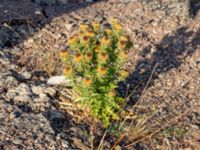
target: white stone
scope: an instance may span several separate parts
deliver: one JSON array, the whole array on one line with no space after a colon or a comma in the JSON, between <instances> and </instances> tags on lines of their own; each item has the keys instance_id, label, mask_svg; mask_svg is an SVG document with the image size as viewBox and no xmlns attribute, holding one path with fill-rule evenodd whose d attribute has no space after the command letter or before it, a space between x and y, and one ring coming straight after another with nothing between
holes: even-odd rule
<instances>
[{"instance_id":1,"label":"white stone","mask_svg":"<svg viewBox=\"0 0 200 150\"><path fill-rule=\"evenodd\" d=\"M70 81L68 78L67 80L65 76L52 76L54 77L50 77L47 82L47 84L52 85L62 85L67 87L71 87Z\"/></svg>"},{"instance_id":2,"label":"white stone","mask_svg":"<svg viewBox=\"0 0 200 150\"><path fill-rule=\"evenodd\" d=\"M31 80L31 75L32 77L31 73L30 73L26 71L24 72L21 73L21 74L24 78L25 79L29 80L30 78Z\"/></svg>"}]
</instances>

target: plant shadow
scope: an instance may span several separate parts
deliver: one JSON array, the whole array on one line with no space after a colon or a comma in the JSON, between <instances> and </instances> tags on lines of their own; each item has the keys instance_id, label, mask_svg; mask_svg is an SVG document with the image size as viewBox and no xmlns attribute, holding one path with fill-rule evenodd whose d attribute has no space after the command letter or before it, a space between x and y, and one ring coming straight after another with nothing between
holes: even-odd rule
<instances>
[{"instance_id":1,"label":"plant shadow","mask_svg":"<svg viewBox=\"0 0 200 150\"><path fill-rule=\"evenodd\" d=\"M138 101L142 94L144 90L152 85L153 85L155 79L157 79L159 75L167 72L174 68L177 69L180 67L184 59L185 58L192 55L195 51L200 50L199 48L200 44L200 27L196 32L192 30L185 26L181 27L180 27L170 34L165 35L162 39L160 43L156 44L156 50L152 52L151 57L145 57L152 51L151 49L151 45L149 45L142 50L141 54L143 58L139 61L138 61L134 72L132 72L128 78L122 83L121 84L122 87L124 92L122 94L124 98L126 93L127 88L127 84L130 85L129 89L129 93L138 85L139 85L137 89L134 93L132 97L128 100L128 105L132 105L136 103ZM153 74L152 79L151 77L152 73L152 72L155 68L155 72ZM151 79L149 83L149 81L150 77ZM156 69L155 67L156 64ZM141 83L140 85L138 84Z\"/></svg>"}]
</instances>

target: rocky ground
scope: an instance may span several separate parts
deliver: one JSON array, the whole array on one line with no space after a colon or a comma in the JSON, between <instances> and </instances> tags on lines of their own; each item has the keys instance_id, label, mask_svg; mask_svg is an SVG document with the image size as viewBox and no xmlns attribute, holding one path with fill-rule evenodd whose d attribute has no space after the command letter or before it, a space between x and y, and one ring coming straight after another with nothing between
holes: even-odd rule
<instances>
[{"instance_id":1,"label":"rocky ground","mask_svg":"<svg viewBox=\"0 0 200 150\"><path fill-rule=\"evenodd\" d=\"M149 149L198 150L200 147L200 79L200 13L193 9L187 0L181 0L147 1L139 0L116 0L100 1L90 4L83 3L78 5L45 5L22 0L24 7L7 1L0 2L0 25L0 149L6 150L21 149L89 149L91 135L89 126L87 122L77 122L70 109L65 111L61 110L57 107L57 103L61 100L60 93L66 93L66 87L53 86L46 83L51 75L60 75L62 70L58 57L58 52L66 47L65 43L68 38L76 29L79 22L86 22L92 20L96 20L102 23L111 18L117 18L124 26L135 46L130 50L128 63L125 65L130 72L130 76L127 80L123 82L120 88L122 91L126 90L126 84L130 85L130 89L132 89L142 82L128 102L127 110L136 101L140 99L140 104L150 107L154 105L158 108L157 119L168 117L173 118L187 111L188 113L180 118L177 123L173 124L173 129L166 133L166 132L129 147L129 149ZM108 136L105 141L105 149L109 149L114 144L113 139ZM99 144L99 137L103 135L102 130L96 131L97 138L95 139L95 143ZM145 87L156 64L157 66L149 84ZM175 130L180 130L185 132L179 136L175 134ZM194 3L192 6L196 9L200 3ZM120 149L126 149L122 141ZM169 123L164 120L163 125Z\"/></svg>"}]
</instances>

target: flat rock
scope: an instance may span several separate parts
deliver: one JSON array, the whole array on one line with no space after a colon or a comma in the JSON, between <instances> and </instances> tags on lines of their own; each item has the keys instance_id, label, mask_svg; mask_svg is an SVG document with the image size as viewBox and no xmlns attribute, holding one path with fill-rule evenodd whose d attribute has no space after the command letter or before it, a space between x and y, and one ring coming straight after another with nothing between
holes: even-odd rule
<instances>
[{"instance_id":1,"label":"flat rock","mask_svg":"<svg viewBox=\"0 0 200 150\"><path fill-rule=\"evenodd\" d=\"M71 87L70 81L68 78L67 80L65 76L52 76L54 77L50 77L47 82L47 84L52 85L60 85L68 87Z\"/></svg>"}]
</instances>

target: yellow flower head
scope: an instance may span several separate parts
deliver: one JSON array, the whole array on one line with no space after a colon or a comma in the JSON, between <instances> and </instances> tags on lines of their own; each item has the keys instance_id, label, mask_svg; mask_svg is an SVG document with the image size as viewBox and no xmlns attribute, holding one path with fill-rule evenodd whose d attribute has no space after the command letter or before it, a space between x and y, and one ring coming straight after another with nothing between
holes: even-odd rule
<instances>
[{"instance_id":1,"label":"yellow flower head","mask_svg":"<svg viewBox=\"0 0 200 150\"><path fill-rule=\"evenodd\" d=\"M101 41L101 44L104 45L109 45L111 41L110 40L108 37L103 37Z\"/></svg>"},{"instance_id":2,"label":"yellow flower head","mask_svg":"<svg viewBox=\"0 0 200 150\"><path fill-rule=\"evenodd\" d=\"M89 36L86 35L82 37L82 40L83 44L87 44L88 43L90 39Z\"/></svg>"},{"instance_id":3,"label":"yellow flower head","mask_svg":"<svg viewBox=\"0 0 200 150\"><path fill-rule=\"evenodd\" d=\"M125 36L121 36L119 40L122 41L123 41L127 42L128 40L129 39Z\"/></svg>"},{"instance_id":4,"label":"yellow flower head","mask_svg":"<svg viewBox=\"0 0 200 150\"><path fill-rule=\"evenodd\" d=\"M82 54L81 53L77 53L75 56L75 60L76 62L80 62L83 58Z\"/></svg>"},{"instance_id":5,"label":"yellow flower head","mask_svg":"<svg viewBox=\"0 0 200 150\"><path fill-rule=\"evenodd\" d=\"M104 75L108 72L107 71L105 67L100 66L97 68L97 72L101 75L103 76Z\"/></svg>"},{"instance_id":6,"label":"yellow flower head","mask_svg":"<svg viewBox=\"0 0 200 150\"><path fill-rule=\"evenodd\" d=\"M121 24L119 23L117 23L113 25L114 29L118 32L121 32L123 28Z\"/></svg>"},{"instance_id":7,"label":"yellow flower head","mask_svg":"<svg viewBox=\"0 0 200 150\"><path fill-rule=\"evenodd\" d=\"M120 43L118 44L120 48L125 48L127 43L128 42L122 40L118 42Z\"/></svg>"},{"instance_id":8,"label":"yellow flower head","mask_svg":"<svg viewBox=\"0 0 200 150\"><path fill-rule=\"evenodd\" d=\"M80 37L82 37L86 34L82 31L80 31L79 34Z\"/></svg>"},{"instance_id":9,"label":"yellow flower head","mask_svg":"<svg viewBox=\"0 0 200 150\"><path fill-rule=\"evenodd\" d=\"M80 24L79 27L81 31L85 31L89 29L89 26L86 24Z\"/></svg>"},{"instance_id":10,"label":"yellow flower head","mask_svg":"<svg viewBox=\"0 0 200 150\"><path fill-rule=\"evenodd\" d=\"M128 71L122 70L120 73L121 76L124 77L128 77L129 74Z\"/></svg>"},{"instance_id":11,"label":"yellow flower head","mask_svg":"<svg viewBox=\"0 0 200 150\"><path fill-rule=\"evenodd\" d=\"M95 49L93 50L96 52L100 52L101 50L100 44L97 44Z\"/></svg>"},{"instance_id":12,"label":"yellow flower head","mask_svg":"<svg viewBox=\"0 0 200 150\"><path fill-rule=\"evenodd\" d=\"M98 31L100 28L100 24L96 22L92 22L92 26L94 30L94 31Z\"/></svg>"},{"instance_id":13,"label":"yellow flower head","mask_svg":"<svg viewBox=\"0 0 200 150\"><path fill-rule=\"evenodd\" d=\"M92 57L92 53L88 52L87 54L86 52L86 61L90 61L91 60L93 56Z\"/></svg>"},{"instance_id":14,"label":"yellow flower head","mask_svg":"<svg viewBox=\"0 0 200 150\"><path fill-rule=\"evenodd\" d=\"M108 55L104 52L102 52L98 54L98 56L99 60L104 62L108 59Z\"/></svg>"},{"instance_id":15,"label":"yellow flower head","mask_svg":"<svg viewBox=\"0 0 200 150\"><path fill-rule=\"evenodd\" d=\"M111 97L115 97L117 93L115 90L112 90L107 94Z\"/></svg>"},{"instance_id":16,"label":"yellow flower head","mask_svg":"<svg viewBox=\"0 0 200 150\"><path fill-rule=\"evenodd\" d=\"M64 75L69 76L72 74L72 67L70 66L66 66L63 71Z\"/></svg>"},{"instance_id":17,"label":"yellow flower head","mask_svg":"<svg viewBox=\"0 0 200 150\"><path fill-rule=\"evenodd\" d=\"M107 28L103 31L105 31L106 35L110 35L112 32L112 30L108 28Z\"/></svg>"},{"instance_id":18,"label":"yellow flower head","mask_svg":"<svg viewBox=\"0 0 200 150\"><path fill-rule=\"evenodd\" d=\"M119 23L118 22L118 20L116 19L112 19L108 22L112 25Z\"/></svg>"},{"instance_id":19,"label":"yellow flower head","mask_svg":"<svg viewBox=\"0 0 200 150\"><path fill-rule=\"evenodd\" d=\"M95 36L94 32L90 31L89 31L85 34L89 37L94 37Z\"/></svg>"},{"instance_id":20,"label":"yellow flower head","mask_svg":"<svg viewBox=\"0 0 200 150\"><path fill-rule=\"evenodd\" d=\"M69 44L70 45L75 43L78 39L78 35L73 35L75 36L70 37L67 42L67 44Z\"/></svg>"},{"instance_id":21,"label":"yellow flower head","mask_svg":"<svg viewBox=\"0 0 200 150\"><path fill-rule=\"evenodd\" d=\"M67 58L69 54L67 50L62 50L59 55L60 55L60 58Z\"/></svg>"},{"instance_id":22,"label":"yellow flower head","mask_svg":"<svg viewBox=\"0 0 200 150\"><path fill-rule=\"evenodd\" d=\"M121 51L119 54L120 58L124 59L127 58L128 58L128 52L126 51Z\"/></svg>"},{"instance_id":23,"label":"yellow flower head","mask_svg":"<svg viewBox=\"0 0 200 150\"><path fill-rule=\"evenodd\" d=\"M92 82L91 78L87 77L82 80L84 81L82 81L84 86L90 86Z\"/></svg>"}]
</instances>

